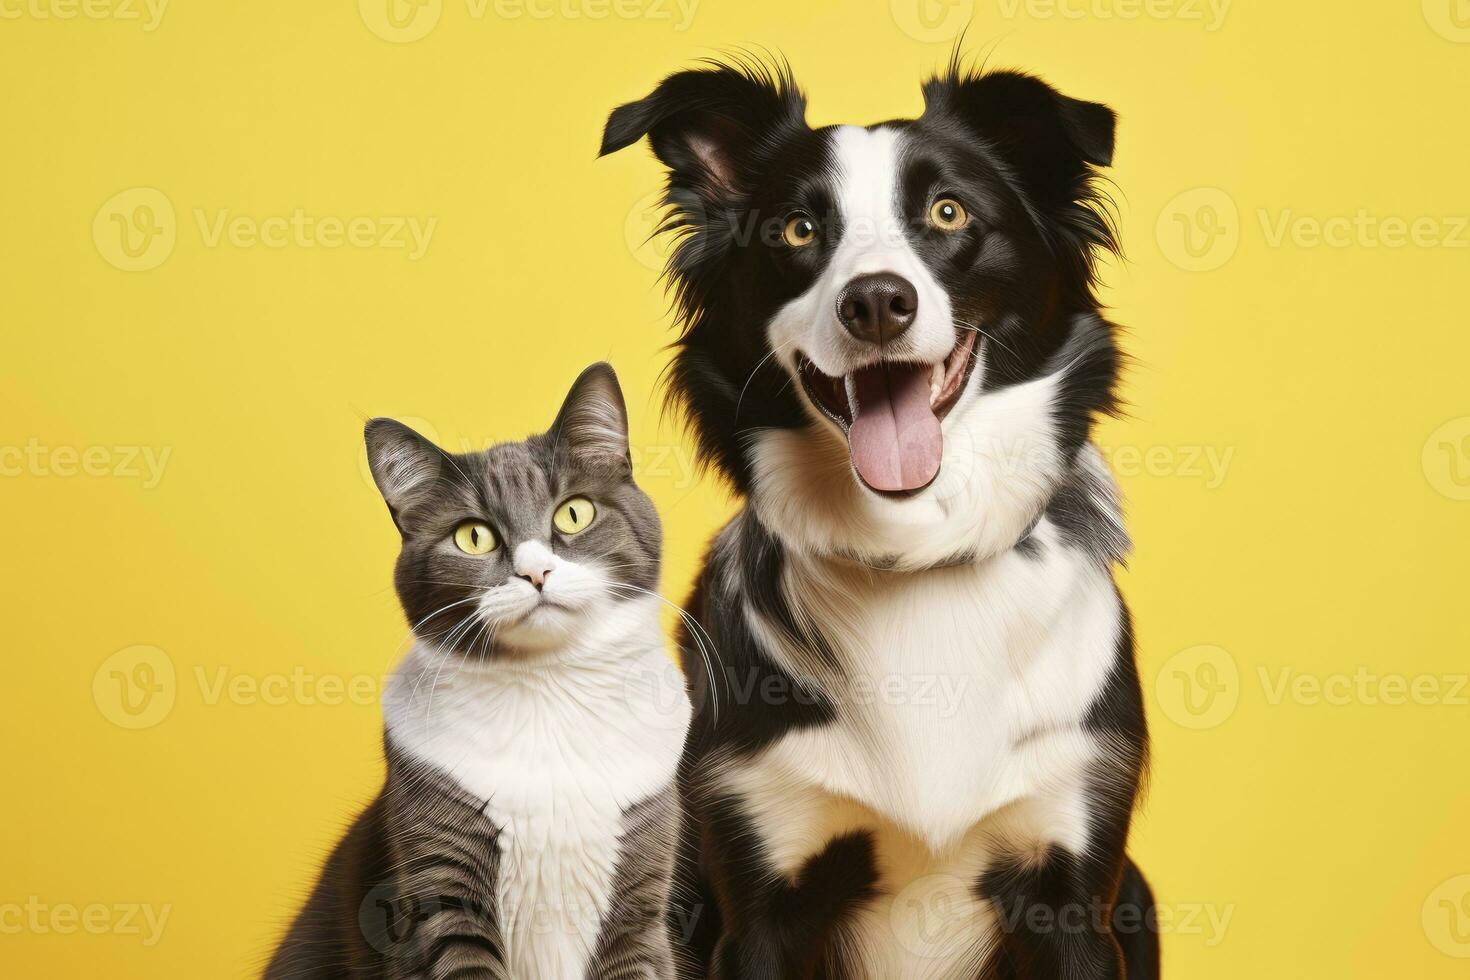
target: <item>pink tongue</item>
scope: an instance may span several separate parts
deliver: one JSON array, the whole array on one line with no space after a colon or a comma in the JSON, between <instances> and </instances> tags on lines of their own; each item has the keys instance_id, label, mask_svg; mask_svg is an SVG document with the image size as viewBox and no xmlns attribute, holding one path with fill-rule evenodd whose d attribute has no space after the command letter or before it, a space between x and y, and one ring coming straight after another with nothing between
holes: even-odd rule
<instances>
[{"instance_id":1,"label":"pink tongue","mask_svg":"<svg viewBox=\"0 0 1470 980\"><path fill-rule=\"evenodd\" d=\"M872 490L898 492L921 489L933 480L940 467L943 439L939 420L930 407L928 382L932 368L922 366L877 364L854 374L854 418L848 433L850 456L859 476Z\"/></svg>"}]
</instances>

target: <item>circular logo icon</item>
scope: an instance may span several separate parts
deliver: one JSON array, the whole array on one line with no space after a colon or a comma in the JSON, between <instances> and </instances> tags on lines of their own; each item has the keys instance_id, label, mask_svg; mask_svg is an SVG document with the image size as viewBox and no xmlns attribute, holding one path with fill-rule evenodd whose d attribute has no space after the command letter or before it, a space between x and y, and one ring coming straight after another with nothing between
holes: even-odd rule
<instances>
[{"instance_id":1,"label":"circular logo icon","mask_svg":"<svg viewBox=\"0 0 1470 980\"><path fill-rule=\"evenodd\" d=\"M119 650L104 661L93 676L93 698L104 717L120 727L137 730L153 727L163 721L172 711L177 693L176 672L173 662L166 653L157 647L142 645Z\"/></svg>"},{"instance_id":2,"label":"circular logo icon","mask_svg":"<svg viewBox=\"0 0 1470 980\"><path fill-rule=\"evenodd\" d=\"M630 210L625 221L625 242L628 249L638 263L653 271L663 271L678 238L678 233L661 233L660 227L665 210L663 191L655 191L640 198Z\"/></svg>"},{"instance_id":3,"label":"circular logo icon","mask_svg":"<svg viewBox=\"0 0 1470 980\"><path fill-rule=\"evenodd\" d=\"M889 912L894 939L903 949L920 958L932 959L953 957L968 932L966 924L974 921L982 912L971 891L971 883L958 876L940 873L922 876L911 882L894 896Z\"/></svg>"},{"instance_id":4,"label":"circular logo icon","mask_svg":"<svg viewBox=\"0 0 1470 980\"><path fill-rule=\"evenodd\" d=\"M392 43L410 43L426 37L437 25L442 13L442 0L358 0L359 11L365 25L377 36Z\"/></svg>"},{"instance_id":5,"label":"circular logo icon","mask_svg":"<svg viewBox=\"0 0 1470 980\"><path fill-rule=\"evenodd\" d=\"M1470 415L1447 421L1432 433L1423 447L1422 456L1423 470L1431 486L1445 497L1460 501L1470 500Z\"/></svg>"},{"instance_id":6,"label":"circular logo icon","mask_svg":"<svg viewBox=\"0 0 1470 980\"><path fill-rule=\"evenodd\" d=\"M683 728L690 714L690 705L683 673L672 659L664 658L656 663L639 661L629 666L625 675L624 698L628 704L641 706L640 715L650 729L673 731ZM705 670L702 652L697 649L693 655L701 659L695 669Z\"/></svg>"},{"instance_id":7,"label":"circular logo icon","mask_svg":"<svg viewBox=\"0 0 1470 980\"><path fill-rule=\"evenodd\" d=\"M93 224L93 240L100 254L108 263L121 270L131 272L147 271L157 267L169 258L176 244L177 226L174 208L167 196L153 188L137 187L122 191L107 200L96 213Z\"/></svg>"},{"instance_id":8,"label":"circular logo icon","mask_svg":"<svg viewBox=\"0 0 1470 980\"><path fill-rule=\"evenodd\" d=\"M1238 703L1240 690L1239 672L1236 662L1229 652L1218 646L1202 645L1184 649L1168 659L1159 672L1155 687L1156 697L1160 707L1170 720L1183 727L1196 730L1210 729L1220 725L1232 715Z\"/></svg>"},{"instance_id":9,"label":"circular logo icon","mask_svg":"<svg viewBox=\"0 0 1470 980\"><path fill-rule=\"evenodd\" d=\"M1457 958L1470 958L1470 874L1462 874L1444 881L1431 892L1424 902L1421 913L1423 929L1431 944L1443 954Z\"/></svg>"},{"instance_id":10,"label":"circular logo icon","mask_svg":"<svg viewBox=\"0 0 1470 980\"><path fill-rule=\"evenodd\" d=\"M948 43L954 41L971 21L974 15L974 0L890 0L891 15L901 31L911 38L922 43Z\"/></svg>"},{"instance_id":11,"label":"circular logo icon","mask_svg":"<svg viewBox=\"0 0 1470 980\"><path fill-rule=\"evenodd\" d=\"M1196 188L1178 194L1163 207L1156 225L1156 237L1161 251L1170 262L1183 270L1193 272L1211 271L1224 265L1235 254L1240 238L1240 222L1236 204L1229 194L1217 188Z\"/></svg>"},{"instance_id":12,"label":"circular logo icon","mask_svg":"<svg viewBox=\"0 0 1470 980\"><path fill-rule=\"evenodd\" d=\"M1448 40L1458 43L1470 43L1470 4L1465 0L1422 0L1422 7L1425 18L1431 28L1438 34Z\"/></svg>"}]
</instances>

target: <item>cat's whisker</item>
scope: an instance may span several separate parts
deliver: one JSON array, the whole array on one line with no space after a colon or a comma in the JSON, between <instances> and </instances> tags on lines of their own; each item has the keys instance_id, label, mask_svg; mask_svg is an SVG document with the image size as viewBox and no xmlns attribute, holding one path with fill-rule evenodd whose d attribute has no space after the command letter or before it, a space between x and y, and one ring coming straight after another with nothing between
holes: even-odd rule
<instances>
[{"instance_id":1,"label":"cat's whisker","mask_svg":"<svg viewBox=\"0 0 1470 980\"><path fill-rule=\"evenodd\" d=\"M714 662L718 655L713 640L695 618L680 606L655 591L628 583L610 582L608 586L610 590L623 589L655 598L675 611L685 624L699 651L708 678L711 701L712 720L718 721L719 701L718 683Z\"/></svg>"}]
</instances>

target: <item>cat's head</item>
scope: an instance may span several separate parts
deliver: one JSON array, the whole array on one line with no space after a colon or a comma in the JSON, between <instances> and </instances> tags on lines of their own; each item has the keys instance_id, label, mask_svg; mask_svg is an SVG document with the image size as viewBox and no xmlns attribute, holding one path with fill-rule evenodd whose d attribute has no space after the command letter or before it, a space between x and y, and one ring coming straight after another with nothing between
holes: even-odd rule
<instances>
[{"instance_id":1,"label":"cat's head","mask_svg":"<svg viewBox=\"0 0 1470 980\"><path fill-rule=\"evenodd\" d=\"M401 423L386 418L369 421L365 434L371 470L403 539L395 573L396 590L415 635L423 642L473 658L557 648L613 606L657 588L661 549L661 526L651 500L635 484L631 470L626 410L615 373L601 362L584 370L547 433L465 454L448 453Z\"/></svg>"}]
</instances>

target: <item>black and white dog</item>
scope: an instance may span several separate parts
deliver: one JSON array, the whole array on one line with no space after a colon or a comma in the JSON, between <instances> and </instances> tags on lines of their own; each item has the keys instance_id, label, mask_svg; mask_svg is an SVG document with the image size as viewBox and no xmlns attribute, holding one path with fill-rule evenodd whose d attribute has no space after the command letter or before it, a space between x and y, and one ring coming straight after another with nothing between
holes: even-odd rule
<instances>
[{"instance_id":1,"label":"black and white dog","mask_svg":"<svg viewBox=\"0 0 1470 980\"><path fill-rule=\"evenodd\" d=\"M738 61L679 73L608 118L603 154L647 138L669 172L665 229L679 237L669 263L681 327L671 393L687 409L702 452L747 500L713 543L689 608L718 655L714 672L686 659L697 715L681 769L691 826L683 846L691 869L674 925L690 936L691 975L724 978L1152 978L1159 973L1152 895L1124 848L1146 764L1147 736L1129 620L1111 574L1128 547L1113 480L1089 437L1095 418L1113 409L1120 355L1095 293L1094 259L1117 244L1095 171L1112 160L1115 116L1106 106L1072 99L1027 74L969 72L956 63L926 86L920 119L812 129L804 122L804 100L785 69Z\"/></svg>"}]
</instances>

